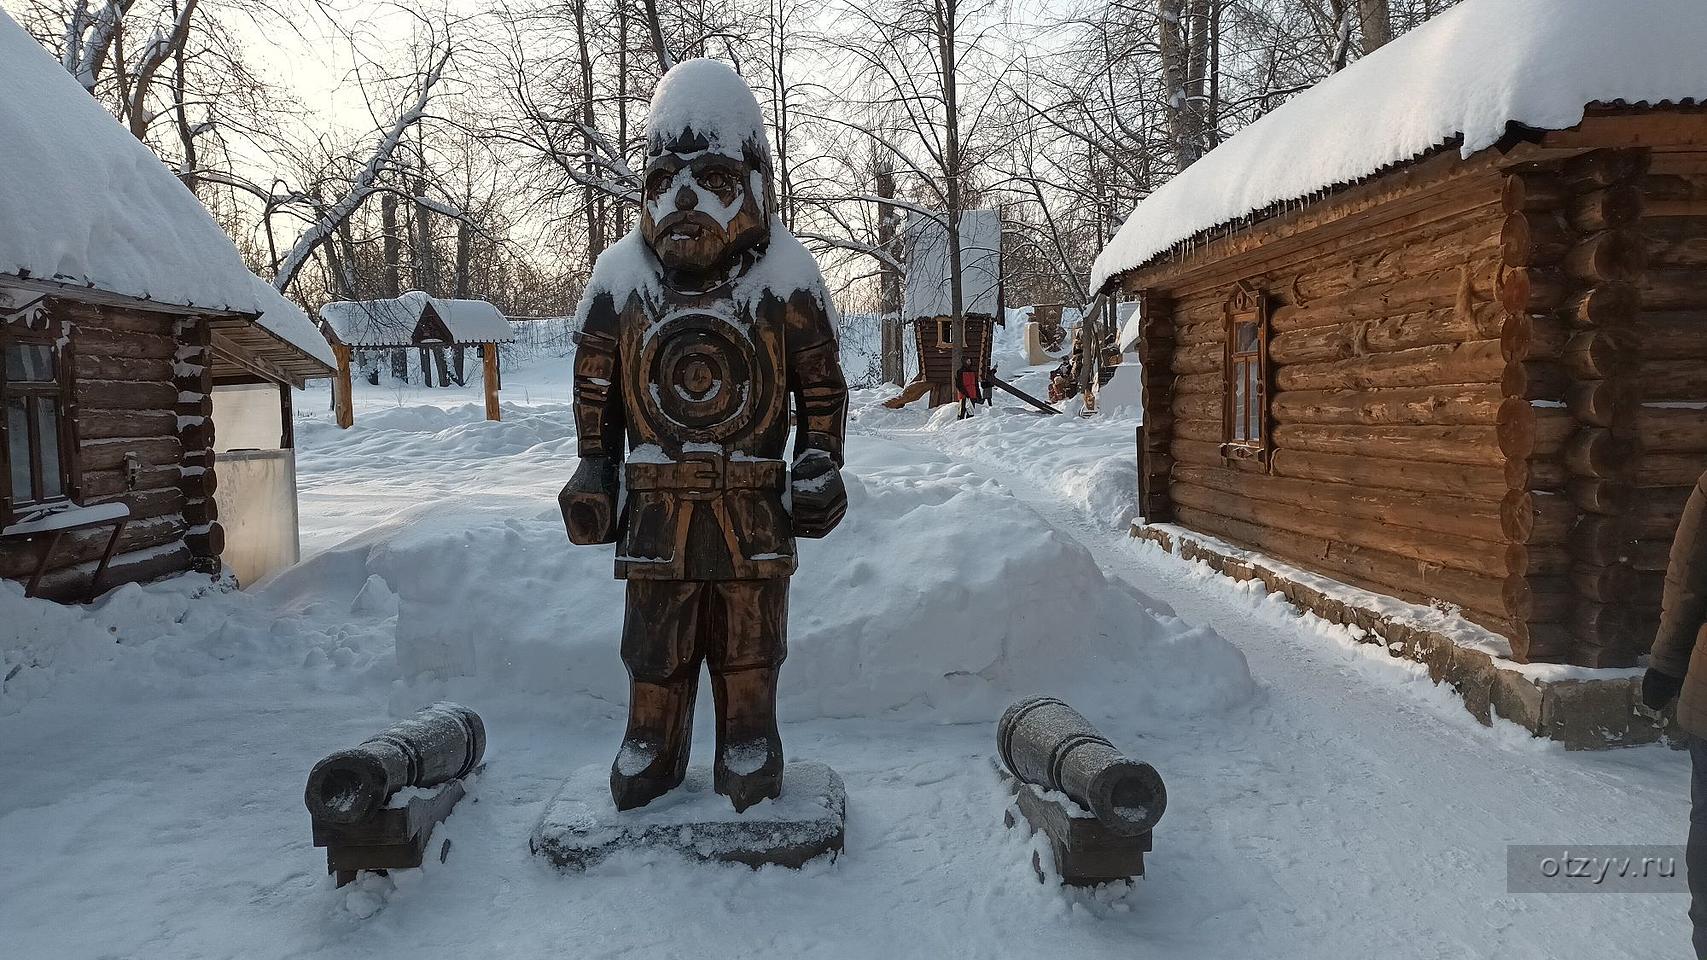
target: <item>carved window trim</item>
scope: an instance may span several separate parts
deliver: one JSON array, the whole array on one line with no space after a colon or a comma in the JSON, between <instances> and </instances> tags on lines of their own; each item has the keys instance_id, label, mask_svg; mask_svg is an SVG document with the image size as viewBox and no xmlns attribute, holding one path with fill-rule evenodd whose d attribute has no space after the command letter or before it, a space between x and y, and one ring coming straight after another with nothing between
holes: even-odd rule
<instances>
[{"instance_id":1,"label":"carved window trim","mask_svg":"<svg viewBox=\"0 0 1707 960\"><path fill-rule=\"evenodd\" d=\"M1221 454L1224 459L1251 461L1267 466L1272 450L1272 392L1269 350L1269 299L1262 291L1242 281L1235 288L1224 305L1224 345L1222 435Z\"/></svg>"},{"instance_id":2,"label":"carved window trim","mask_svg":"<svg viewBox=\"0 0 1707 960\"><path fill-rule=\"evenodd\" d=\"M10 523L21 516L78 502L80 482L74 396L74 357L64 323L40 300L22 309L0 312L0 524ZM18 450L29 455L29 489L20 494L13 477L13 459ZM18 376L38 366L39 359L45 356L52 367L52 379ZM28 436L15 438L18 411ZM48 472L49 460L57 460L57 486ZM49 413L55 427L50 434L40 429Z\"/></svg>"}]
</instances>

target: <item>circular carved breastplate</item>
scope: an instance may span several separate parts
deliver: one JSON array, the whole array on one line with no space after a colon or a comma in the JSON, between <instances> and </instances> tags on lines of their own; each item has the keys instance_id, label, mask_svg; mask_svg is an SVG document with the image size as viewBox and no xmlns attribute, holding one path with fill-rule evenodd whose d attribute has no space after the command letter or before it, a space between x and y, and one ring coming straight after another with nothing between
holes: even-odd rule
<instances>
[{"instance_id":1,"label":"circular carved breastplate","mask_svg":"<svg viewBox=\"0 0 1707 960\"><path fill-rule=\"evenodd\" d=\"M638 406L656 433L690 442L720 442L737 436L751 428L759 410L756 348L745 332L728 319L708 313L692 312L667 317L646 337L639 360L639 372L646 382Z\"/></svg>"}]
</instances>

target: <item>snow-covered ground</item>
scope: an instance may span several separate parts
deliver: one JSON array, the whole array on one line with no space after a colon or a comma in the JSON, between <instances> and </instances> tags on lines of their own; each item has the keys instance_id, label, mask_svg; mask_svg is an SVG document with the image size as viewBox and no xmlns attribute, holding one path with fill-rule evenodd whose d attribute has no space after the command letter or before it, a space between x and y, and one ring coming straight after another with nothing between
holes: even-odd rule
<instances>
[{"instance_id":1,"label":"snow-covered ground","mask_svg":"<svg viewBox=\"0 0 1707 960\"><path fill-rule=\"evenodd\" d=\"M330 426L323 389L298 403L304 563L249 591L225 594L181 582L119 589L88 609L25 602L14 585L0 584L0 770L0 938L6 956L34 958L799 957L1154 958L1671 957L1687 951L1683 896L1508 895L1503 871L1507 843L1681 843L1686 829L1687 762L1662 747L1571 754L1506 724L1484 729L1421 671L1279 602L1124 536L1121 520L1131 516L1133 419L1040 417L1004 396L973 419L875 406L883 391L860 392L850 424L848 521L827 540L802 544L782 702L787 754L834 764L849 788L848 851L837 861L794 871L688 864L665 855L624 854L583 875L558 876L527 853L528 832L561 781L582 765L609 762L621 732L626 687L615 647L621 596L608 549L568 545L554 499L575 465L565 361L508 372L502 424L482 421L477 389L364 388L352 431ZM1004 793L990 769L994 718L1008 701L1031 692L1061 692L1166 778L1170 799L1144 881L1089 893L1036 883L1029 864L1036 841L1002 828ZM310 838L300 790L312 761L424 703L448 695L481 711L491 732L487 767L437 837L452 841L447 861L335 889ZM703 754L712 737L703 708L695 738ZM1019 385L1042 393L1037 371Z\"/></svg>"}]
</instances>

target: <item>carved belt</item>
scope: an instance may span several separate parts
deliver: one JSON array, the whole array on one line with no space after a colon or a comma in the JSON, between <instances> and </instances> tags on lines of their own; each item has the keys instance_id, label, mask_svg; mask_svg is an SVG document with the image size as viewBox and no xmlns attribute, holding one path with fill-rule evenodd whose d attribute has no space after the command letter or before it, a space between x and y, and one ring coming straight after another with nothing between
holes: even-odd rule
<instances>
[{"instance_id":1,"label":"carved belt","mask_svg":"<svg viewBox=\"0 0 1707 960\"><path fill-rule=\"evenodd\" d=\"M679 462L664 463L629 462L625 464L627 486L630 491L668 491L680 493L689 499L703 499L734 489L782 490L786 484L787 473L785 464L778 460L749 461L731 460L719 454L700 452L683 453Z\"/></svg>"}]
</instances>

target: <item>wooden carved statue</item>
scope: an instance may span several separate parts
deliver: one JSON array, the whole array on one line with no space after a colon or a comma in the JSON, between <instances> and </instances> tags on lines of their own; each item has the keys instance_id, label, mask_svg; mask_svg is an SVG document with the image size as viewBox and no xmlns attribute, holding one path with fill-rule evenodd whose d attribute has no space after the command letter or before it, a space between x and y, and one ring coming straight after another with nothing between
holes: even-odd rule
<instances>
[{"instance_id":1,"label":"wooden carved statue","mask_svg":"<svg viewBox=\"0 0 1707 960\"><path fill-rule=\"evenodd\" d=\"M559 497L570 539L577 544L617 543L616 576L627 581L621 653L631 681L628 727L610 777L617 809L640 807L682 783L686 770L700 664L709 666L716 709L714 788L739 810L780 793L783 758L775 714L778 672L786 654L788 580L796 568L794 537L824 537L841 521L847 502L840 474L848 393L839 365L833 309L816 262L775 216L771 155L757 101L739 76L718 61L680 62L660 81L650 109L640 226L601 255L582 302L573 382L580 466ZM786 452L793 409L793 453Z\"/></svg>"}]
</instances>

